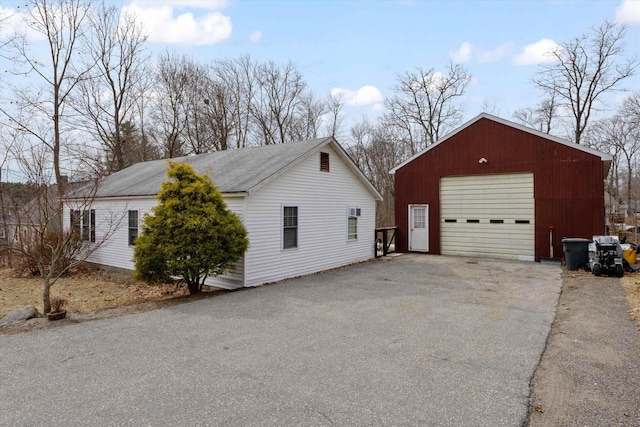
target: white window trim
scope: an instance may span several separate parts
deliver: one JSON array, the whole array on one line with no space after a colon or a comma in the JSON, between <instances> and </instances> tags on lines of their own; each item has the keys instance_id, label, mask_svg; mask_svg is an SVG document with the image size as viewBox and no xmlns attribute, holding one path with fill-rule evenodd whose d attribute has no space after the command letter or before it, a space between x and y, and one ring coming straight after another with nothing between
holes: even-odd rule
<instances>
[{"instance_id":1,"label":"white window trim","mask_svg":"<svg viewBox=\"0 0 640 427\"><path fill-rule=\"evenodd\" d=\"M78 231L79 231L81 238L83 242L95 243L97 239L96 235L97 233L97 214L95 209L91 207L87 209L81 209L71 208L70 211L74 212L74 215L78 215L79 221L78 225L79 225ZM85 212L88 212L88 225L86 226L87 234L87 239L84 238L85 219L84 218ZM71 215L69 216L70 224L70 228L73 229L74 225L71 220ZM93 224L90 223L93 215Z\"/></svg>"},{"instance_id":2,"label":"white window trim","mask_svg":"<svg viewBox=\"0 0 640 427\"><path fill-rule=\"evenodd\" d=\"M348 205L346 211L346 242L357 242L359 239L358 223L358 219L361 215L362 210L359 206L353 205ZM356 229L355 238L350 238L349 227L349 218L356 218ZM355 213L355 215L352 214Z\"/></svg>"},{"instance_id":3,"label":"white window trim","mask_svg":"<svg viewBox=\"0 0 640 427\"><path fill-rule=\"evenodd\" d=\"M281 252L287 252L294 251L300 249L300 214L301 210L298 203L282 203L280 206L280 226L279 230L280 236L280 248ZM284 207L293 207L297 208L297 217L296 236L297 244L295 247L285 248L284 245Z\"/></svg>"},{"instance_id":4,"label":"white window trim","mask_svg":"<svg viewBox=\"0 0 640 427\"><path fill-rule=\"evenodd\" d=\"M127 241L128 247L133 247L136 245L129 243L131 227L129 223L129 212L133 211L137 212L137 228L136 226L137 233L136 237L140 236L140 210L138 209L128 209L127 212Z\"/></svg>"}]
</instances>

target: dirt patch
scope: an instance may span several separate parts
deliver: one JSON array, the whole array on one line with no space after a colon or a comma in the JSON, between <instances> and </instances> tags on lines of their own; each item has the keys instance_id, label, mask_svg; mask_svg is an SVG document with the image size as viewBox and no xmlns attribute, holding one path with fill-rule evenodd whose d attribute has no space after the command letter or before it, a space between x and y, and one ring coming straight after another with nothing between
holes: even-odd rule
<instances>
[{"instance_id":1,"label":"dirt patch","mask_svg":"<svg viewBox=\"0 0 640 427\"><path fill-rule=\"evenodd\" d=\"M547 342L547 346L531 383L531 403L528 426L571 425L604 425L637 426L640 419L640 355L637 351L640 346L640 334L636 329L636 323L629 318L630 304L622 285L626 283L625 289L637 286L640 276L630 274L622 279L611 277L596 277L587 272L573 272L565 271L563 275L563 287L558 304L556 318Z\"/></svg>"},{"instance_id":2,"label":"dirt patch","mask_svg":"<svg viewBox=\"0 0 640 427\"><path fill-rule=\"evenodd\" d=\"M629 316L636 321L637 330L640 331L640 272L633 275L626 275L621 279L621 283L626 293L629 306Z\"/></svg>"},{"instance_id":3,"label":"dirt patch","mask_svg":"<svg viewBox=\"0 0 640 427\"><path fill-rule=\"evenodd\" d=\"M186 286L171 284L153 285L141 282L135 282L130 274L119 273L87 268L75 271L67 277L61 277L51 289L51 297L64 298L69 302L67 308L67 318L60 321L48 322L46 318L39 318L15 325L0 327L0 334L20 333L78 322L132 314L217 295L226 291L218 290L206 291L201 294L190 296ZM37 277L25 277L9 269L1 269L0 274L0 318L19 307L32 304L41 312L43 311L42 298L42 279Z\"/></svg>"}]
</instances>

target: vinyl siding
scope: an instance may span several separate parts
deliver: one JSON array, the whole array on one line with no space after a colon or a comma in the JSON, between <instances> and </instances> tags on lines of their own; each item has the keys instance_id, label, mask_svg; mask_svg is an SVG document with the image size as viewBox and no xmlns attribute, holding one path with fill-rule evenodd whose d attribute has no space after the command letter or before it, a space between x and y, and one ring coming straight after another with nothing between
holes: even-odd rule
<instances>
[{"instance_id":1,"label":"vinyl siding","mask_svg":"<svg viewBox=\"0 0 640 427\"><path fill-rule=\"evenodd\" d=\"M112 233L110 237L86 260L98 264L107 265L130 270L134 270L133 255L133 247L128 245L128 210L139 210L139 233L141 229L142 221L145 213L149 212L156 203L156 199L152 198L130 200L95 200L91 207L96 210L96 241L103 239L106 233ZM68 221L68 214L64 218Z\"/></svg>"},{"instance_id":2,"label":"vinyl siding","mask_svg":"<svg viewBox=\"0 0 640 427\"><path fill-rule=\"evenodd\" d=\"M324 146L321 151L330 154L330 172L320 171L320 153L314 153L279 177L247 197L247 225L250 236L250 247L246 255L245 286L253 286L325 270L372 258L374 254L375 199L330 146ZM298 248L282 250L282 212L284 206L298 206ZM347 207L361 207L361 215L358 219L358 239L349 241L347 234Z\"/></svg>"},{"instance_id":3,"label":"vinyl siding","mask_svg":"<svg viewBox=\"0 0 640 427\"><path fill-rule=\"evenodd\" d=\"M109 230L113 230L112 235L86 260L93 263L130 270L134 270L133 253L133 246L128 246L128 210L139 210L139 232L141 232L145 213L150 213L152 208L157 204L157 198L137 198L135 199L99 199L94 201L91 208L96 210L96 241L100 241ZM243 286L243 272L244 268L243 259L237 263L235 271L227 275L207 279L205 284L230 289ZM243 198L225 198L228 208L242 218L244 206ZM73 206L69 204L65 210L65 228L69 227L70 219L69 210Z\"/></svg>"},{"instance_id":4,"label":"vinyl siding","mask_svg":"<svg viewBox=\"0 0 640 427\"><path fill-rule=\"evenodd\" d=\"M240 216L248 232L249 249L232 274L208 279L206 284L229 289L245 286L255 286L337 267L369 259L374 257L375 203L374 196L330 145L325 145L319 151L330 154L330 172L320 171L320 152L314 152L244 198L240 197L224 198L229 208ZM106 199L97 200L94 205L98 222L107 216L107 212L120 212L124 219L110 240L92 255L91 262L133 270L133 250L128 245L127 209L140 209L140 220L156 203L156 198L124 200ZM282 211L284 206L298 206L298 248L282 250ZM348 207L360 207L361 215L358 219L358 240L348 240Z\"/></svg>"}]
</instances>

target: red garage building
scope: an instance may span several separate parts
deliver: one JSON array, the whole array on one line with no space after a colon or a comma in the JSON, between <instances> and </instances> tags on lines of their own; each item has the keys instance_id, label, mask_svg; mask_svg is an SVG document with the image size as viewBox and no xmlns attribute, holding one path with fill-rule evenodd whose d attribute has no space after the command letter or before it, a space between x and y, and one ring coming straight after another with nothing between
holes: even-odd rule
<instances>
[{"instance_id":1,"label":"red garage building","mask_svg":"<svg viewBox=\"0 0 640 427\"><path fill-rule=\"evenodd\" d=\"M562 255L562 237L589 237L605 233L604 179L607 175L612 160L611 156L488 114L481 114L393 169L390 173L395 174L395 216L398 229L398 250L424 252L436 254L462 255L538 261L551 255L549 229L554 228L553 255Z\"/></svg>"}]
</instances>

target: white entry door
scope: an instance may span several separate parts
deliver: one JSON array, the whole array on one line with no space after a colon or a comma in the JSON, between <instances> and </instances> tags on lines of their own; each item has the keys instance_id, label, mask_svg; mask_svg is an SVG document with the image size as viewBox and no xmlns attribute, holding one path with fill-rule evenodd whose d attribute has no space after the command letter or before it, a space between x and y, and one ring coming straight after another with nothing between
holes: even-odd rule
<instances>
[{"instance_id":1,"label":"white entry door","mask_svg":"<svg viewBox=\"0 0 640 427\"><path fill-rule=\"evenodd\" d=\"M429 248L428 223L428 205L409 205L409 251L421 251L428 252Z\"/></svg>"}]
</instances>

